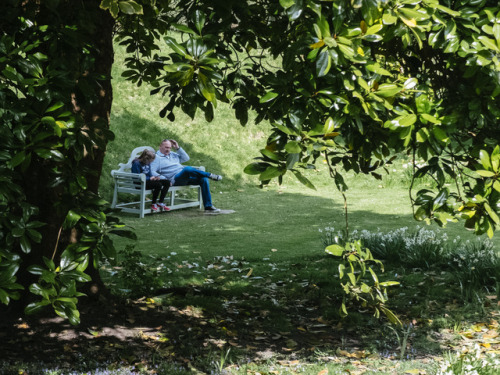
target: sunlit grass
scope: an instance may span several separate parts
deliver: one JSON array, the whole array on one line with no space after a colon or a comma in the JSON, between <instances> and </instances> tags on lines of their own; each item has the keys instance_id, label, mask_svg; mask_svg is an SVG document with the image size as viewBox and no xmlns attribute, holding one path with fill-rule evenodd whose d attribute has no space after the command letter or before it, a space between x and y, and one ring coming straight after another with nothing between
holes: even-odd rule
<instances>
[{"instance_id":1,"label":"sunlit grass","mask_svg":"<svg viewBox=\"0 0 500 375\"><path fill-rule=\"evenodd\" d=\"M148 145L156 148L162 138L175 138L191 155L190 165L204 165L208 170L224 175L223 181L211 183L214 204L219 208L234 210L233 214L209 216L192 209L146 216L143 220L128 214L118 215L126 224L135 229L138 239L133 245L153 265L161 263L159 270L164 290L147 296L157 299L161 305L194 309L215 324L221 321L229 308L241 309L240 318L262 317L262 327L274 332L286 332L296 328L288 317L290 311L281 308L291 304L297 314L307 311L307 304L314 305L324 319L339 322L338 305L340 298L337 261L325 255L322 230L332 227L341 230L387 233L406 227L416 231L418 223L413 219L408 190L411 180L411 168L406 157L400 156L388 169L381 181L362 175L346 174L348 215L346 224L343 199L328 176L325 162L318 160L317 169L303 172L316 185L316 190L308 189L287 173L280 187L275 181L261 189L257 177L245 175L242 170L264 147L269 128L269 124L254 125L252 114L246 128L238 124L229 106L220 102L214 121L208 124L201 115L193 120L178 111L174 123L157 116L165 102L160 96L151 97L147 87L138 88L119 77L120 62L115 65L115 100L112 115L112 128L117 137L108 147L101 186L101 195L110 200L112 189L110 171L126 160L134 147ZM326 370L331 374L362 369L368 374L435 373L438 363L410 360L399 362L394 333L383 329L381 322L354 311L343 323L362 338L370 355L360 354L362 350L351 351L352 358L338 353L344 348L319 348L300 354L301 361L263 357L258 361L250 360L245 350L238 348L227 354L227 347L208 352L202 348L190 348L194 364L217 373L221 359L228 355L224 367L227 374L269 373L276 374L316 374ZM426 335L430 330L465 329L468 320L483 319L483 313L475 302L458 303L460 288L452 274L443 274L428 264L399 265L389 261L380 279L398 279L406 289L390 290L391 306L409 317L420 319L422 334L416 338L411 347L422 353L439 352L439 343L430 343ZM449 246L458 235L463 242L476 238L460 224L450 224L438 232ZM158 374L185 374L186 369L166 361L157 369ZM133 242L118 237L114 242L120 250ZM417 189L432 185L430 178L415 182ZM115 284L114 278L104 269L104 281ZM498 252L499 239L493 238L493 249ZM124 57L118 48L117 62ZM426 230L436 230L437 226L425 226Z\"/></svg>"}]
</instances>

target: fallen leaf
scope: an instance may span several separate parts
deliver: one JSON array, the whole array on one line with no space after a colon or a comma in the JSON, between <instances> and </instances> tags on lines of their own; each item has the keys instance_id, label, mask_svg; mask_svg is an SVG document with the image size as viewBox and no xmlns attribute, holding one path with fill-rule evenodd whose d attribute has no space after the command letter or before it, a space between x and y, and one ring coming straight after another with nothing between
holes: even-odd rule
<instances>
[{"instance_id":1,"label":"fallen leaf","mask_svg":"<svg viewBox=\"0 0 500 375\"><path fill-rule=\"evenodd\" d=\"M357 351L351 354L352 357L359 358L365 358L367 355L365 351L364 350L362 351Z\"/></svg>"},{"instance_id":2,"label":"fallen leaf","mask_svg":"<svg viewBox=\"0 0 500 375\"><path fill-rule=\"evenodd\" d=\"M298 343L292 339L290 339L286 341L286 344L287 348L292 349L296 347L297 347Z\"/></svg>"},{"instance_id":3,"label":"fallen leaf","mask_svg":"<svg viewBox=\"0 0 500 375\"><path fill-rule=\"evenodd\" d=\"M483 323L477 323L479 324L472 325L471 329L472 328L475 332L480 332L485 328L485 324Z\"/></svg>"},{"instance_id":4,"label":"fallen leaf","mask_svg":"<svg viewBox=\"0 0 500 375\"><path fill-rule=\"evenodd\" d=\"M328 369L323 369L325 370L321 370L317 375L327 375L328 373Z\"/></svg>"},{"instance_id":5,"label":"fallen leaf","mask_svg":"<svg viewBox=\"0 0 500 375\"><path fill-rule=\"evenodd\" d=\"M350 353L348 351L340 349L341 348L337 348L336 353L338 355L346 356L350 356Z\"/></svg>"}]
</instances>

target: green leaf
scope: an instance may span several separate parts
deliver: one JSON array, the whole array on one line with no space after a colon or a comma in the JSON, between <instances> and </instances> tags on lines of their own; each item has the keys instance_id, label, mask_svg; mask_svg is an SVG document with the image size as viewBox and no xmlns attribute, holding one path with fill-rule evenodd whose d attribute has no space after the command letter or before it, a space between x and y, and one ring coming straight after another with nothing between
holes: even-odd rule
<instances>
[{"instance_id":1,"label":"green leaf","mask_svg":"<svg viewBox=\"0 0 500 375\"><path fill-rule=\"evenodd\" d=\"M381 67L379 63L371 63L366 65L366 69L369 71L380 75L391 76L391 73L385 69Z\"/></svg>"},{"instance_id":2,"label":"green leaf","mask_svg":"<svg viewBox=\"0 0 500 375\"><path fill-rule=\"evenodd\" d=\"M403 85L403 90L410 90L414 88L418 84L418 80L415 78L410 78L406 80Z\"/></svg>"},{"instance_id":3,"label":"green leaf","mask_svg":"<svg viewBox=\"0 0 500 375\"><path fill-rule=\"evenodd\" d=\"M244 168L244 173L251 175L257 175L261 173L266 169L267 165L266 165L259 163L251 163Z\"/></svg>"},{"instance_id":4,"label":"green leaf","mask_svg":"<svg viewBox=\"0 0 500 375\"><path fill-rule=\"evenodd\" d=\"M491 219L495 224L500 225L500 220L497 214L496 213L488 203L484 203L484 206L488 214Z\"/></svg>"},{"instance_id":5,"label":"green leaf","mask_svg":"<svg viewBox=\"0 0 500 375\"><path fill-rule=\"evenodd\" d=\"M478 39L485 47L496 52L500 52L500 50L496 44L497 43L493 40L485 36L479 36Z\"/></svg>"},{"instance_id":6,"label":"green leaf","mask_svg":"<svg viewBox=\"0 0 500 375\"><path fill-rule=\"evenodd\" d=\"M392 97L401 91L402 89L401 87L395 84L381 84L383 85L379 85L378 89L376 92L376 94L382 97Z\"/></svg>"},{"instance_id":7,"label":"green leaf","mask_svg":"<svg viewBox=\"0 0 500 375\"><path fill-rule=\"evenodd\" d=\"M490 157L487 151L481 149L479 155L482 166L487 170L491 170L492 168L491 162L490 161Z\"/></svg>"},{"instance_id":8,"label":"green leaf","mask_svg":"<svg viewBox=\"0 0 500 375\"><path fill-rule=\"evenodd\" d=\"M371 287L364 283L361 283L361 292L364 293L370 293L371 291Z\"/></svg>"},{"instance_id":9,"label":"green leaf","mask_svg":"<svg viewBox=\"0 0 500 375\"><path fill-rule=\"evenodd\" d=\"M398 20L398 18L391 9L387 9L389 10L385 11L382 18L384 25L390 25L395 24Z\"/></svg>"},{"instance_id":10,"label":"green leaf","mask_svg":"<svg viewBox=\"0 0 500 375\"><path fill-rule=\"evenodd\" d=\"M303 11L303 0L294 0L294 4L290 7L288 8L286 12L290 20L293 21L297 20L301 15Z\"/></svg>"},{"instance_id":11,"label":"green leaf","mask_svg":"<svg viewBox=\"0 0 500 375\"><path fill-rule=\"evenodd\" d=\"M399 318L389 309L383 306L380 306L380 308L384 314L385 314L388 319L393 325L400 326L400 327L403 325Z\"/></svg>"},{"instance_id":12,"label":"green leaf","mask_svg":"<svg viewBox=\"0 0 500 375\"><path fill-rule=\"evenodd\" d=\"M427 113L421 113L420 116L422 118L425 120L434 124L441 124L441 122L433 116Z\"/></svg>"},{"instance_id":13,"label":"green leaf","mask_svg":"<svg viewBox=\"0 0 500 375\"><path fill-rule=\"evenodd\" d=\"M275 99L278 95L278 94L272 91L268 91L264 96L260 98L259 103L266 103Z\"/></svg>"},{"instance_id":14,"label":"green leaf","mask_svg":"<svg viewBox=\"0 0 500 375\"><path fill-rule=\"evenodd\" d=\"M171 25L176 28L178 30L185 33L186 33L197 36L196 35L198 34L196 32L187 26L182 24L174 23Z\"/></svg>"},{"instance_id":15,"label":"green leaf","mask_svg":"<svg viewBox=\"0 0 500 375\"><path fill-rule=\"evenodd\" d=\"M322 39L326 37L331 35L329 26L328 21L324 16L320 17L316 25L319 27L321 35L320 39Z\"/></svg>"},{"instance_id":16,"label":"green leaf","mask_svg":"<svg viewBox=\"0 0 500 375\"><path fill-rule=\"evenodd\" d=\"M393 286L400 285L400 283L395 281L386 281L384 282L380 282L379 285L381 287L385 287L383 288Z\"/></svg>"},{"instance_id":17,"label":"green leaf","mask_svg":"<svg viewBox=\"0 0 500 375\"><path fill-rule=\"evenodd\" d=\"M368 267L368 269L376 285L378 285L379 282L378 277L374 271L373 271L371 267Z\"/></svg>"},{"instance_id":18,"label":"green leaf","mask_svg":"<svg viewBox=\"0 0 500 375\"><path fill-rule=\"evenodd\" d=\"M273 152L267 149L262 149L260 150L261 154L274 161L279 161L281 160L279 156Z\"/></svg>"},{"instance_id":19,"label":"green leaf","mask_svg":"<svg viewBox=\"0 0 500 375\"><path fill-rule=\"evenodd\" d=\"M355 53L352 47L348 46L349 45L341 44L339 42L338 47L340 51L347 59L351 59L354 57Z\"/></svg>"},{"instance_id":20,"label":"green leaf","mask_svg":"<svg viewBox=\"0 0 500 375\"><path fill-rule=\"evenodd\" d=\"M185 57L188 55L186 49L178 43L177 42L176 40L171 37L165 37L165 41L167 45L168 46L176 53Z\"/></svg>"},{"instance_id":21,"label":"green leaf","mask_svg":"<svg viewBox=\"0 0 500 375\"><path fill-rule=\"evenodd\" d=\"M316 74L320 77L325 76L329 71L331 67L331 57L327 49L324 49L319 53L318 57L319 56L316 62Z\"/></svg>"},{"instance_id":22,"label":"green leaf","mask_svg":"<svg viewBox=\"0 0 500 375\"><path fill-rule=\"evenodd\" d=\"M215 87L212 83L204 74L200 73L198 74L199 80L199 86L203 96L210 102L215 105L216 103L216 91Z\"/></svg>"},{"instance_id":23,"label":"green leaf","mask_svg":"<svg viewBox=\"0 0 500 375\"><path fill-rule=\"evenodd\" d=\"M135 10L133 6L127 1L119 1L118 4L121 11L122 12L130 15L135 13Z\"/></svg>"},{"instance_id":24,"label":"green leaf","mask_svg":"<svg viewBox=\"0 0 500 375\"><path fill-rule=\"evenodd\" d=\"M325 36L323 40L326 45L331 48L337 47L338 45L335 39L330 36L327 36L326 38Z\"/></svg>"},{"instance_id":25,"label":"green leaf","mask_svg":"<svg viewBox=\"0 0 500 375\"><path fill-rule=\"evenodd\" d=\"M477 172L480 176L488 178L490 177L494 177L495 175L495 173L490 171L484 170L476 170L476 174Z\"/></svg>"},{"instance_id":26,"label":"green leaf","mask_svg":"<svg viewBox=\"0 0 500 375\"><path fill-rule=\"evenodd\" d=\"M70 210L67 214L64 223L64 228L68 229L71 228L75 227L76 223L80 220L81 216L76 212L72 210Z\"/></svg>"},{"instance_id":27,"label":"green leaf","mask_svg":"<svg viewBox=\"0 0 500 375\"><path fill-rule=\"evenodd\" d=\"M344 276L344 272L346 267L345 266L343 263L340 263L338 269L339 267L339 277L341 280Z\"/></svg>"},{"instance_id":28,"label":"green leaf","mask_svg":"<svg viewBox=\"0 0 500 375\"><path fill-rule=\"evenodd\" d=\"M25 307L24 311L26 315L31 315L36 313L40 311L51 302L44 300L43 301L35 302L29 304Z\"/></svg>"},{"instance_id":29,"label":"green leaf","mask_svg":"<svg viewBox=\"0 0 500 375\"><path fill-rule=\"evenodd\" d=\"M273 123L272 125L277 128L284 133L289 135L293 135L296 136L300 134L295 130L280 124Z\"/></svg>"},{"instance_id":30,"label":"green leaf","mask_svg":"<svg viewBox=\"0 0 500 375\"><path fill-rule=\"evenodd\" d=\"M12 236L16 238L21 237L25 234L25 230L24 227L16 227L11 230L11 232Z\"/></svg>"},{"instance_id":31,"label":"green leaf","mask_svg":"<svg viewBox=\"0 0 500 375\"><path fill-rule=\"evenodd\" d=\"M195 15L194 20L195 26L199 33L201 35L203 27L205 23L205 14L201 11L198 8L195 12Z\"/></svg>"},{"instance_id":32,"label":"green leaf","mask_svg":"<svg viewBox=\"0 0 500 375\"><path fill-rule=\"evenodd\" d=\"M414 114L410 114L406 115L400 116L392 120L388 121L384 124L385 127L389 127L392 129L396 129L400 127L408 127L412 125L416 122L417 118L418 117Z\"/></svg>"},{"instance_id":33,"label":"green leaf","mask_svg":"<svg viewBox=\"0 0 500 375\"><path fill-rule=\"evenodd\" d=\"M33 285L32 283L29 287L30 292L36 295L43 296L44 294L44 290L39 284L35 283Z\"/></svg>"},{"instance_id":34,"label":"green leaf","mask_svg":"<svg viewBox=\"0 0 500 375\"><path fill-rule=\"evenodd\" d=\"M293 170L293 172L296 178L304 185L311 189L316 190L315 186L305 177L298 171L297 170Z\"/></svg>"},{"instance_id":35,"label":"green leaf","mask_svg":"<svg viewBox=\"0 0 500 375\"><path fill-rule=\"evenodd\" d=\"M32 248L31 246L31 242L29 240L26 236L22 236L19 241L20 241L21 250L26 254L30 253Z\"/></svg>"},{"instance_id":36,"label":"green leaf","mask_svg":"<svg viewBox=\"0 0 500 375\"><path fill-rule=\"evenodd\" d=\"M436 2L432 4L432 7L434 7L439 10L448 14L455 17L459 17L460 16L460 12L455 11L448 8Z\"/></svg>"},{"instance_id":37,"label":"green leaf","mask_svg":"<svg viewBox=\"0 0 500 375\"><path fill-rule=\"evenodd\" d=\"M422 143L426 141L429 137L429 134L428 129L424 128L420 129L419 129L416 134L416 138L417 142Z\"/></svg>"},{"instance_id":38,"label":"green leaf","mask_svg":"<svg viewBox=\"0 0 500 375\"><path fill-rule=\"evenodd\" d=\"M414 216L417 221L422 221L428 218L429 216L425 208L423 207L419 207L415 213Z\"/></svg>"},{"instance_id":39,"label":"green leaf","mask_svg":"<svg viewBox=\"0 0 500 375\"><path fill-rule=\"evenodd\" d=\"M287 156L286 164L286 168L289 170L291 170L300 159L300 154L298 153L289 153Z\"/></svg>"},{"instance_id":40,"label":"green leaf","mask_svg":"<svg viewBox=\"0 0 500 375\"><path fill-rule=\"evenodd\" d=\"M291 6L295 4L295 1L293 0L279 0L280 5L285 9L287 9L291 7Z\"/></svg>"},{"instance_id":41,"label":"green leaf","mask_svg":"<svg viewBox=\"0 0 500 375\"><path fill-rule=\"evenodd\" d=\"M266 168L266 170L262 173L260 174L259 179L259 180L264 181L270 180L277 177L281 176L283 174L279 168L274 166L270 166Z\"/></svg>"},{"instance_id":42,"label":"green leaf","mask_svg":"<svg viewBox=\"0 0 500 375\"><path fill-rule=\"evenodd\" d=\"M492 169L494 172L498 172L499 171L500 161L500 146L498 145L497 145L491 154L491 161Z\"/></svg>"},{"instance_id":43,"label":"green leaf","mask_svg":"<svg viewBox=\"0 0 500 375\"><path fill-rule=\"evenodd\" d=\"M60 102L57 102L46 110L45 113L48 113L56 110L64 106L64 103Z\"/></svg>"},{"instance_id":44,"label":"green leaf","mask_svg":"<svg viewBox=\"0 0 500 375\"><path fill-rule=\"evenodd\" d=\"M325 248L325 252L331 255L340 257L341 256L343 255L345 249L342 246L335 244L331 245L330 245Z\"/></svg>"},{"instance_id":45,"label":"green leaf","mask_svg":"<svg viewBox=\"0 0 500 375\"><path fill-rule=\"evenodd\" d=\"M290 141L285 145L285 149L288 153L292 154L299 153L303 150L302 149L300 145L297 141Z\"/></svg>"},{"instance_id":46,"label":"green leaf","mask_svg":"<svg viewBox=\"0 0 500 375\"><path fill-rule=\"evenodd\" d=\"M44 270L45 270L42 266L38 265L33 265L28 267L28 272L29 272L35 275L41 275Z\"/></svg>"},{"instance_id":47,"label":"green leaf","mask_svg":"<svg viewBox=\"0 0 500 375\"><path fill-rule=\"evenodd\" d=\"M500 192L500 182L498 181L494 181L493 186L493 187L496 191Z\"/></svg>"},{"instance_id":48,"label":"green leaf","mask_svg":"<svg viewBox=\"0 0 500 375\"><path fill-rule=\"evenodd\" d=\"M492 29L492 30L498 45L500 45L500 23L496 22Z\"/></svg>"},{"instance_id":49,"label":"green leaf","mask_svg":"<svg viewBox=\"0 0 500 375\"><path fill-rule=\"evenodd\" d=\"M342 302L340 310L340 315L344 317L348 315L348 313L344 302Z\"/></svg>"},{"instance_id":50,"label":"green leaf","mask_svg":"<svg viewBox=\"0 0 500 375\"><path fill-rule=\"evenodd\" d=\"M21 164L26 159L26 155L25 151L21 151L18 153L12 158L10 163L12 167L15 167Z\"/></svg>"},{"instance_id":51,"label":"green leaf","mask_svg":"<svg viewBox=\"0 0 500 375\"><path fill-rule=\"evenodd\" d=\"M112 0L102 0L100 6L101 9L109 9L111 5Z\"/></svg>"},{"instance_id":52,"label":"green leaf","mask_svg":"<svg viewBox=\"0 0 500 375\"><path fill-rule=\"evenodd\" d=\"M325 122L325 123L323 127L323 133L326 134L331 133L335 128L335 124L334 120L330 117L328 117Z\"/></svg>"},{"instance_id":53,"label":"green leaf","mask_svg":"<svg viewBox=\"0 0 500 375\"><path fill-rule=\"evenodd\" d=\"M433 127L432 131L434 135L437 140L443 143L447 143L449 140L448 134L443 130L439 127Z\"/></svg>"}]
</instances>

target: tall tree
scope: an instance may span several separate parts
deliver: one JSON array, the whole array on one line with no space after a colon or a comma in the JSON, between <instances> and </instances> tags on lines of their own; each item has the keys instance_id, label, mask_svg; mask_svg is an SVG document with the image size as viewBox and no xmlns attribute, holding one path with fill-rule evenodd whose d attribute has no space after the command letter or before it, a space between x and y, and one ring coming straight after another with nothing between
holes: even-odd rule
<instances>
[{"instance_id":1,"label":"tall tree","mask_svg":"<svg viewBox=\"0 0 500 375\"><path fill-rule=\"evenodd\" d=\"M84 273L88 264L98 260L104 254L112 256L112 248L106 233L113 225L102 211L106 203L96 196L106 145L113 136L108 127L112 101L111 78L110 74L113 61L113 32L114 20L108 12L99 8L100 1L25 1L7 0L0 7L0 68L1 74L0 115L2 123L2 155L0 201L2 208L0 218L0 301L6 304L21 297L20 289L40 297L26 307L29 312L50 304L61 315L75 323L79 320L76 308L77 283L90 281L89 275ZM100 281L96 268L88 268L94 279L94 286L98 286ZM24 305L34 299L24 298Z\"/></svg>"},{"instance_id":2,"label":"tall tree","mask_svg":"<svg viewBox=\"0 0 500 375\"><path fill-rule=\"evenodd\" d=\"M313 187L301 170L314 167L316 158L327 159L333 181L342 193L347 187L341 173L351 170L381 178L378 170L390 162L395 153L403 152L426 161L425 167L415 170L415 176L432 175L436 186L412 194L416 219L442 224L464 218L466 228L492 236L500 221L498 217L500 189L499 111L500 77L500 14L496 0L257 0L46 0L5 0L0 6L0 116L2 123L0 178L4 181L0 188L0 301L6 305L27 290L37 297L25 308L28 313L51 304L57 313L78 323L77 300L80 283L98 279L96 269L101 258L115 256L109 233L120 233L120 224L105 212L105 204L96 194L106 143L113 138L108 126L112 100L110 72L113 60L112 32L128 53L124 76L139 84L150 84L153 93L165 96L165 106L159 115L174 121L176 107L193 117L200 111L211 121L218 101L230 103L242 125L246 125L249 110L257 111L257 121L270 121L274 128L259 158L245 169L265 183L291 171L303 184ZM446 175L457 181L454 191L446 187Z\"/></svg>"}]
</instances>

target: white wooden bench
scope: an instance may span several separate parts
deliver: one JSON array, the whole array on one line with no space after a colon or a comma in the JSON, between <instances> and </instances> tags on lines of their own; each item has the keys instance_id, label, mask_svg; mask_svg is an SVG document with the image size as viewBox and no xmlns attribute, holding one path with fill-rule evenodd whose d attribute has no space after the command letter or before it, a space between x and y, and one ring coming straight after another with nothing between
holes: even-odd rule
<instances>
[{"instance_id":1,"label":"white wooden bench","mask_svg":"<svg viewBox=\"0 0 500 375\"><path fill-rule=\"evenodd\" d=\"M148 149L155 152L154 148L147 146L142 146L134 149L131 153L127 163L119 163L119 169L110 171L114 181L114 192L111 207L121 209L121 211L131 213L138 213L140 218L144 218L144 215L151 213L150 204L151 200L147 200L147 195L152 193L152 190L146 189L146 177L144 174L130 173L133 160L140 156L143 150ZM173 210L190 207L198 207L202 210L203 206L201 191L201 187L197 185L188 185L184 186L170 186L165 203L170 210ZM182 190L196 189L197 199L190 199L179 197L177 193ZM120 194L125 194L138 195L138 200L132 202L128 201L120 202ZM206 169L202 166L196 167L197 168L204 171ZM148 208L145 207L148 202Z\"/></svg>"}]
</instances>

